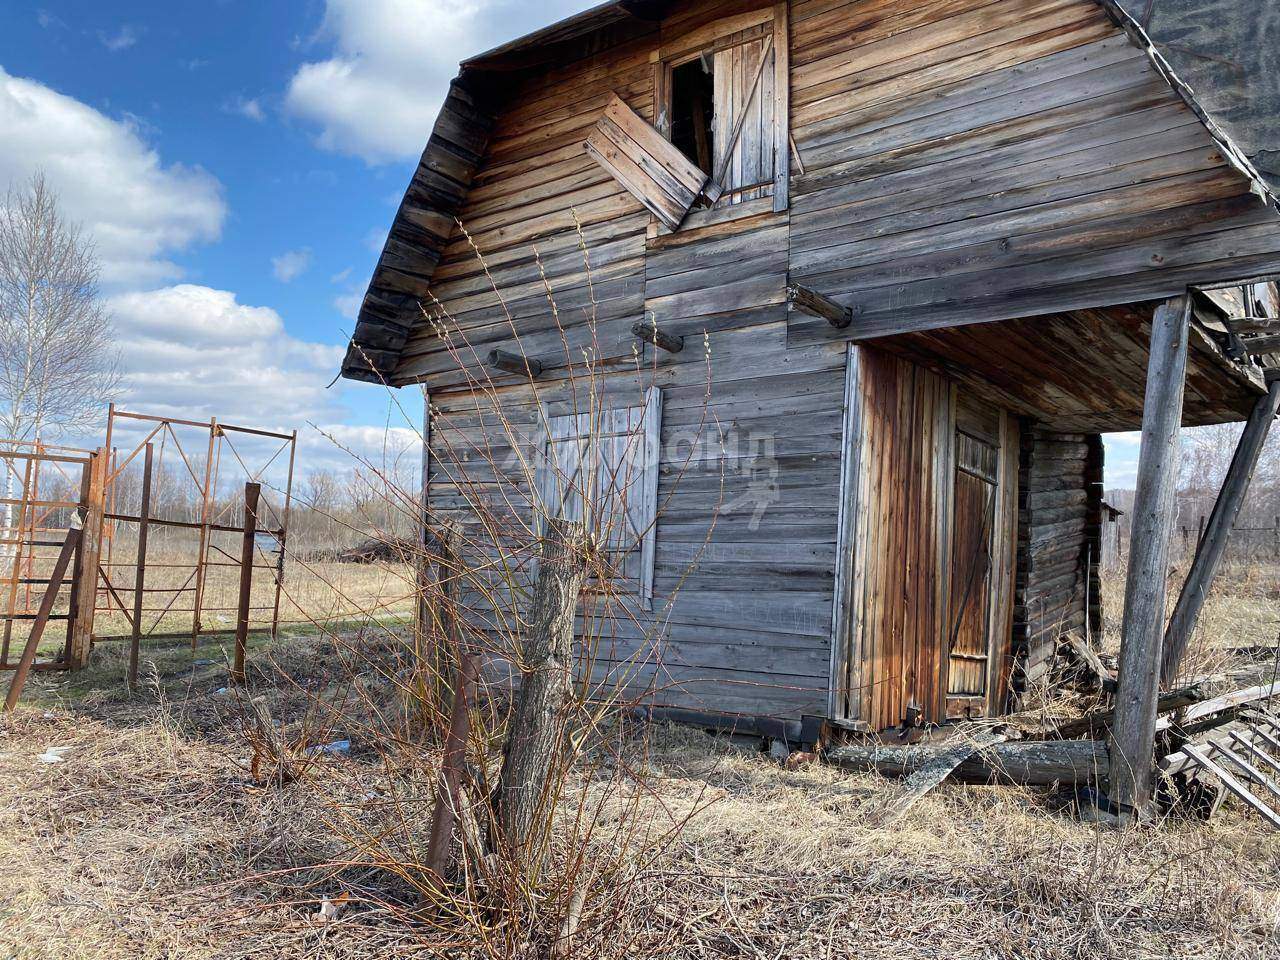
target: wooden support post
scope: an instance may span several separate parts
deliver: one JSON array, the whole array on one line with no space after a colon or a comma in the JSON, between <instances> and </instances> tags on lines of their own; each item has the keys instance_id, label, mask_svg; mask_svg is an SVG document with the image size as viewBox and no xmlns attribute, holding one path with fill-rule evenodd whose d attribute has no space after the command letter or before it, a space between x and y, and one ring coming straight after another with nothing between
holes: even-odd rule
<instances>
[{"instance_id":1,"label":"wooden support post","mask_svg":"<svg viewBox=\"0 0 1280 960\"><path fill-rule=\"evenodd\" d=\"M854 314L853 309L842 305L828 297L810 289L795 283L788 278L786 290L789 303L797 310L827 320L834 328L841 329L848 327L852 322Z\"/></svg>"},{"instance_id":2,"label":"wooden support post","mask_svg":"<svg viewBox=\"0 0 1280 960\"><path fill-rule=\"evenodd\" d=\"M529 629L520 658L521 686L509 727L498 790L497 815L500 841L525 869L534 869L545 853L548 823L554 799L546 795L549 786L558 783L565 750L568 718L566 713L572 693L573 641L577 601L586 576L582 553L584 536L582 525L549 517L541 544L540 567L533 598Z\"/></svg>"},{"instance_id":3,"label":"wooden support post","mask_svg":"<svg viewBox=\"0 0 1280 960\"><path fill-rule=\"evenodd\" d=\"M1268 384L1268 392L1258 399L1238 443L1225 478L1208 520L1207 527L1203 527L1196 551L1164 638L1161 672L1161 682L1167 686L1176 677L1182 658L1208 596L1248 490L1252 477L1273 422L1280 407L1280 380Z\"/></svg>"},{"instance_id":4,"label":"wooden support post","mask_svg":"<svg viewBox=\"0 0 1280 960\"><path fill-rule=\"evenodd\" d=\"M636 322L631 329L634 336L665 351L672 353L678 353L684 348L684 337L666 333L660 330L654 323Z\"/></svg>"},{"instance_id":5,"label":"wooden support post","mask_svg":"<svg viewBox=\"0 0 1280 960\"><path fill-rule=\"evenodd\" d=\"M136 690L139 660L146 566L146 558L150 515L153 463L153 443L147 442L145 449L138 528L132 627L127 677L127 683L130 690Z\"/></svg>"},{"instance_id":6,"label":"wooden support post","mask_svg":"<svg viewBox=\"0 0 1280 960\"><path fill-rule=\"evenodd\" d=\"M104 446L91 455L80 514L82 529L76 563L74 578L79 587L75 597L75 609L71 611L74 621L69 649L69 665L73 670L87 666L91 650L93 625L96 607L99 560L105 513L106 490L111 466L110 448Z\"/></svg>"},{"instance_id":7,"label":"wooden support post","mask_svg":"<svg viewBox=\"0 0 1280 960\"><path fill-rule=\"evenodd\" d=\"M251 482L245 484L244 497L244 526L240 564L239 596L235 640L234 660L231 678L233 683L241 684L245 683L245 657L250 614L250 607L258 505L260 493L260 484Z\"/></svg>"},{"instance_id":8,"label":"wooden support post","mask_svg":"<svg viewBox=\"0 0 1280 960\"><path fill-rule=\"evenodd\" d=\"M82 530L73 526L68 531L51 573L45 592L10 685L5 704L6 711L12 711L15 707L36 656L37 650L71 559L81 542Z\"/></svg>"},{"instance_id":9,"label":"wooden support post","mask_svg":"<svg viewBox=\"0 0 1280 960\"><path fill-rule=\"evenodd\" d=\"M489 366L507 372L525 375L531 378L537 378L542 372L542 364L538 360L521 356L504 350L496 349L490 351L488 361Z\"/></svg>"},{"instance_id":10,"label":"wooden support post","mask_svg":"<svg viewBox=\"0 0 1280 960\"><path fill-rule=\"evenodd\" d=\"M1110 798L1123 810L1122 819L1143 815L1151 798L1161 638L1163 634L1167 570L1177 474L1191 300L1188 295L1159 305L1153 317L1139 460L1123 618L1114 723L1109 745Z\"/></svg>"}]
</instances>

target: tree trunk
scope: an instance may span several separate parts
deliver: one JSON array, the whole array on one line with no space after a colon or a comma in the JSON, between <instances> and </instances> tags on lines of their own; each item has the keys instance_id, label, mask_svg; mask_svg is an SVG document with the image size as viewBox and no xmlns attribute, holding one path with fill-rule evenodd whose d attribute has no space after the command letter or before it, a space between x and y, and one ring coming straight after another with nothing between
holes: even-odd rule
<instances>
[{"instance_id":1,"label":"tree trunk","mask_svg":"<svg viewBox=\"0 0 1280 960\"><path fill-rule=\"evenodd\" d=\"M576 605L586 575L582 554L584 538L582 525L549 518L541 547L540 567L534 594L530 630L522 651L521 686L508 734L498 791L496 818L499 834L496 845L510 854L525 872L537 869L545 850L549 820L563 760L572 683L572 651Z\"/></svg>"}]
</instances>

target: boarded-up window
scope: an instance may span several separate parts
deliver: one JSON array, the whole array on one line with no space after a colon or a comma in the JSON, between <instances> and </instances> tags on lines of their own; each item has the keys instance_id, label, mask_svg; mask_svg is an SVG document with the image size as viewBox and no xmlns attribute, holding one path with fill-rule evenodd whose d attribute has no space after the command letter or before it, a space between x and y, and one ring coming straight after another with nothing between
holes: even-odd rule
<instances>
[{"instance_id":1,"label":"boarded-up window","mask_svg":"<svg viewBox=\"0 0 1280 960\"><path fill-rule=\"evenodd\" d=\"M538 516L586 522L588 530L600 535L614 571L648 606L653 595L661 394L657 388L649 389L643 405L548 418L536 474Z\"/></svg>"}]
</instances>

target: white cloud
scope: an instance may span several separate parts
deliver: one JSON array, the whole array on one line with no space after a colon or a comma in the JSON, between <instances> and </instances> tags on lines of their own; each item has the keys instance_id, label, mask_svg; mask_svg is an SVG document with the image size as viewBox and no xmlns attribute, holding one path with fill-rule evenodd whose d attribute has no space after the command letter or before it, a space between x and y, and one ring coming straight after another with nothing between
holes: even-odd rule
<instances>
[{"instance_id":1,"label":"white cloud","mask_svg":"<svg viewBox=\"0 0 1280 960\"><path fill-rule=\"evenodd\" d=\"M338 415L337 396L324 389L339 367L344 350L341 346L304 341L286 334L281 317L273 309L239 303L234 293L189 283L149 291L118 294L107 302L116 321L128 385L124 402L130 408L194 419L214 417L243 424L292 429L307 420L330 420Z\"/></svg>"},{"instance_id":2,"label":"white cloud","mask_svg":"<svg viewBox=\"0 0 1280 960\"><path fill-rule=\"evenodd\" d=\"M284 283L288 283L300 276L309 269L312 259L312 253L309 247L297 250L289 251L279 256L272 258L273 273L276 279Z\"/></svg>"},{"instance_id":3,"label":"white cloud","mask_svg":"<svg viewBox=\"0 0 1280 960\"><path fill-rule=\"evenodd\" d=\"M336 297L333 301L333 305L343 317L353 321L357 319L359 311L364 299L364 291L353 289Z\"/></svg>"},{"instance_id":4,"label":"white cloud","mask_svg":"<svg viewBox=\"0 0 1280 960\"><path fill-rule=\"evenodd\" d=\"M98 31L98 37L101 43L109 50L113 52L119 52L133 46L137 43L138 37L136 30L128 25L124 25L114 33L109 34L104 31Z\"/></svg>"},{"instance_id":5,"label":"white cloud","mask_svg":"<svg viewBox=\"0 0 1280 960\"><path fill-rule=\"evenodd\" d=\"M237 97L224 104L224 112L237 114L255 122L264 122L267 116L259 98L251 98Z\"/></svg>"},{"instance_id":6,"label":"white cloud","mask_svg":"<svg viewBox=\"0 0 1280 960\"><path fill-rule=\"evenodd\" d=\"M388 232L388 227L376 227L371 229L365 234L364 243L367 249L376 254L381 254L386 243Z\"/></svg>"},{"instance_id":7,"label":"white cloud","mask_svg":"<svg viewBox=\"0 0 1280 960\"><path fill-rule=\"evenodd\" d=\"M64 29L68 26L63 20L45 9L42 8L37 10L37 21L40 27L44 29Z\"/></svg>"},{"instance_id":8,"label":"white cloud","mask_svg":"<svg viewBox=\"0 0 1280 960\"><path fill-rule=\"evenodd\" d=\"M114 285L160 283L181 277L181 270L163 256L197 242L217 240L227 212L220 183L202 168L163 163L157 153L146 144L136 123L111 119L93 108L31 80L15 77L0 69L0 191L11 183L17 185L39 169L44 171L69 217L82 223L96 243L105 282Z\"/></svg>"},{"instance_id":9,"label":"white cloud","mask_svg":"<svg viewBox=\"0 0 1280 960\"><path fill-rule=\"evenodd\" d=\"M510 0L326 0L326 12L317 38L333 45L330 58L300 64L289 84L285 103L293 113L319 126L318 143L322 148L357 155L372 163L416 157L421 151L459 60L594 4L591 0L562 0L533 4Z\"/></svg>"}]
</instances>

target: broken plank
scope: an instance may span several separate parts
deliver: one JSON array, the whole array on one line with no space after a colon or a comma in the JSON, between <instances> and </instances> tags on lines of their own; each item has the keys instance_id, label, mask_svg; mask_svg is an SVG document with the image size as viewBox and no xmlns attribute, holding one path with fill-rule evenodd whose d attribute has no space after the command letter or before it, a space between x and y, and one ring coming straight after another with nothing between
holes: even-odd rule
<instances>
[{"instance_id":1,"label":"broken plank","mask_svg":"<svg viewBox=\"0 0 1280 960\"><path fill-rule=\"evenodd\" d=\"M1280 828L1280 816L1268 806L1260 801L1251 791L1232 774L1209 757L1202 748L1191 745L1183 747L1182 752L1208 773L1214 776L1230 791L1261 815L1274 828Z\"/></svg>"},{"instance_id":2,"label":"broken plank","mask_svg":"<svg viewBox=\"0 0 1280 960\"><path fill-rule=\"evenodd\" d=\"M881 818L881 822L887 825L901 818L921 799L950 776L957 767L976 753L1009 739L1010 733L991 728L971 734L967 731L960 733L960 742L942 750L905 780L902 793L896 798Z\"/></svg>"}]
</instances>

